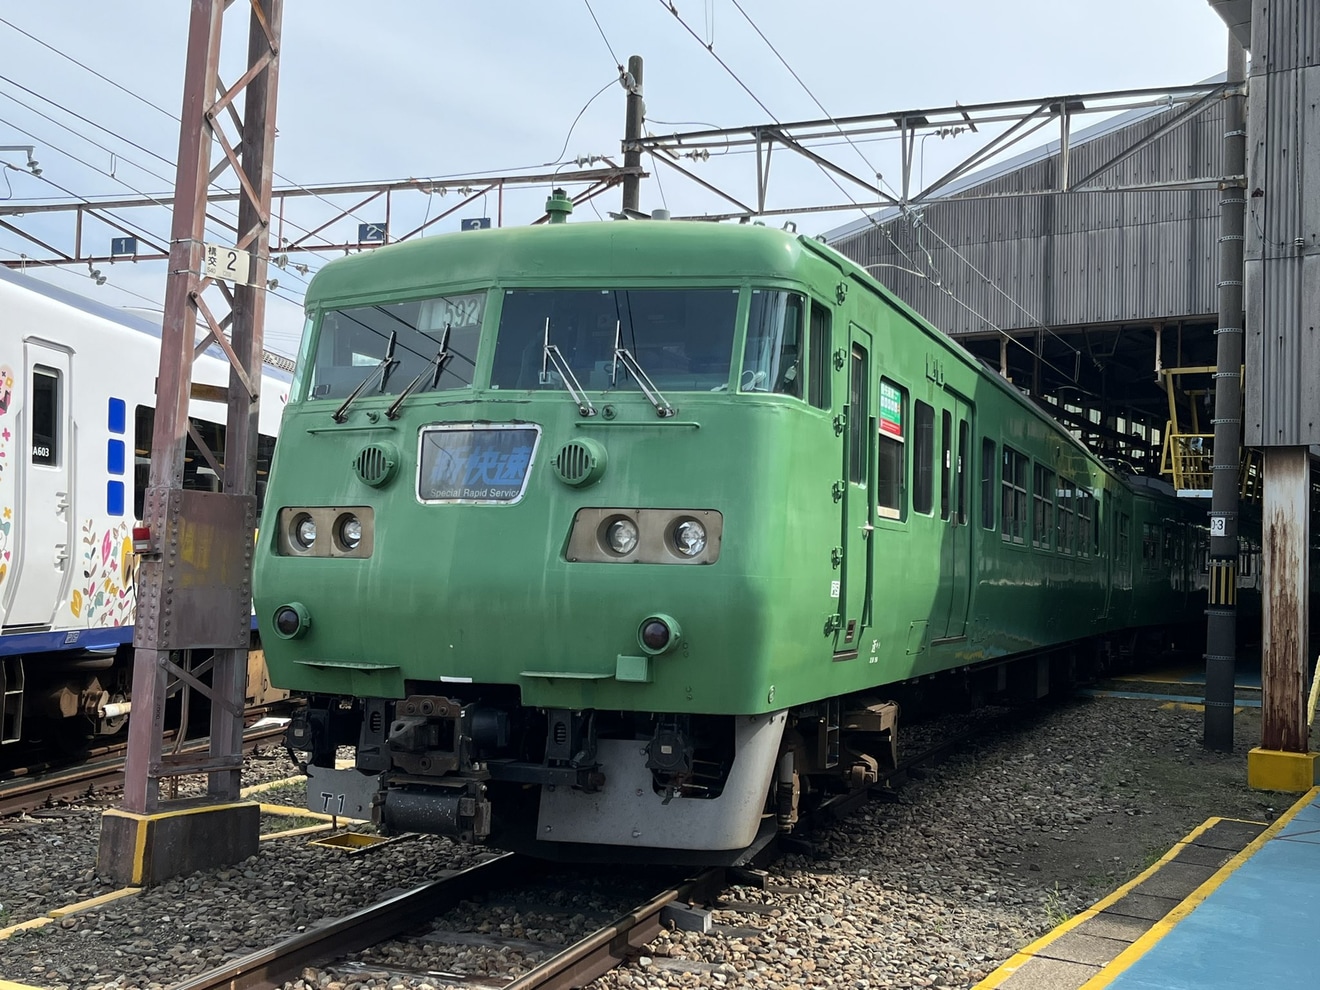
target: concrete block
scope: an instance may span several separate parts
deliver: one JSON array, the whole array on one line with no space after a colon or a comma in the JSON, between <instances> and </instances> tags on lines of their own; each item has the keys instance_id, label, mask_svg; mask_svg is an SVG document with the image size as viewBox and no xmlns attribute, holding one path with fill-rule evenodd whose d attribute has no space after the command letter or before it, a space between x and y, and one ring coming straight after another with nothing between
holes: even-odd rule
<instances>
[{"instance_id":1,"label":"concrete block","mask_svg":"<svg viewBox=\"0 0 1320 990\"><path fill-rule=\"evenodd\" d=\"M103 816L97 870L122 885L152 886L168 879L201 870L234 864L256 854L259 848L260 808L256 802L217 804L197 803L145 815L114 809L107 810Z\"/></svg>"},{"instance_id":2,"label":"concrete block","mask_svg":"<svg viewBox=\"0 0 1320 990\"><path fill-rule=\"evenodd\" d=\"M1252 789L1297 793L1306 792L1317 783L1317 759L1320 753L1312 752L1303 753L1269 750L1257 747L1248 752L1248 784Z\"/></svg>"}]
</instances>

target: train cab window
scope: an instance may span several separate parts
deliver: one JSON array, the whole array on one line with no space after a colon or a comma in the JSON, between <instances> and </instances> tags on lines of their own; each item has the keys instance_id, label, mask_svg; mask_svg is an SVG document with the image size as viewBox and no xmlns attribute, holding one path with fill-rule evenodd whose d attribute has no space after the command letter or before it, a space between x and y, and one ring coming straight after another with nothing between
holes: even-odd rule
<instances>
[{"instance_id":1,"label":"train cab window","mask_svg":"<svg viewBox=\"0 0 1320 990\"><path fill-rule=\"evenodd\" d=\"M1051 549L1054 525L1054 503L1055 483L1053 471L1037 463L1034 467L1033 512L1033 546L1042 549Z\"/></svg>"},{"instance_id":2,"label":"train cab window","mask_svg":"<svg viewBox=\"0 0 1320 990\"><path fill-rule=\"evenodd\" d=\"M443 345L451 355L437 387L441 390L466 387L471 384L487 294L483 291L440 298L377 304L328 312L322 317L316 343L308 394L311 399L344 399L367 378L371 389L366 394L398 394L419 374L428 387L425 372ZM394 338L393 363L382 374L372 374L385 358L392 334Z\"/></svg>"},{"instance_id":3,"label":"train cab window","mask_svg":"<svg viewBox=\"0 0 1320 990\"><path fill-rule=\"evenodd\" d=\"M1070 554L1074 553L1076 530L1075 488L1072 483L1064 478L1060 477L1056 495L1056 545L1061 553Z\"/></svg>"},{"instance_id":4,"label":"train cab window","mask_svg":"<svg viewBox=\"0 0 1320 990\"><path fill-rule=\"evenodd\" d=\"M1028 501L1028 458L1004 444L1002 458L1001 481L1001 515L1002 523L1001 538L1006 541L1021 544L1025 542L1027 523Z\"/></svg>"},{"instance_id":5,"label":"train cab window","mask_svg":"<svg viewBox=\"0 0 1320 990\"><path fill-rule=\"evenodd\" d=\"M752 290L750 301L747 332L739 387L742 392L771 392L802 398L804 381L803 364L804 319L805 305L803 297L798 294L780 291Z\"/></svg>"},{"instance_id":6,"label":"train cab window","mask_svg":"<svg viewBox=\"0 0 1320 990\"><path fill-rule=\"evenodd\" d=\"M59 462L60 445L59 426L61 418L59 412L61 396L59 371L41 366L35 366L33 370L32 389L30 402L31 416L31 435L32 439L31 458L33 465L56 466Z\"/></svg>"},{"instance_id":7,"label":"train cab window","mask_svg":"<svg viewBox=\"0 0 1320 990\"><path fill-rule=\"evenodd\" d=\"M942 520L948 520L950 512L952 477L952 414L948 411L942 411L941 424L941 492L940 500L941 508L940 515Z\"/></svg>"},{"instance_id":8,"label":"train cab window","mask_svg":"<svg viewBox=\"0 0 1320 990\"><path fill-rule=\"evenodd\" d=\"M880 409L877 446L877 513L883 517L897 519L902 517L905 481L905 459L904 455L906 398L905 390L882 377L880 384Z\"/></svg>"},{"instance_id":9,"label":"train cab window","mask_svg":"<svg viewBox=\"0 0 1320 990\"><path fill-rule=\"evenodd\" d=\"M813 301L810 310L808 384L808 401L815 408L830 409L831 401L830 381L831 327L830 312L825 306Z\"/></svg>"},{"instance_id":10,"label":"train cab window","mask_svg":"<svg viewBox=\"0 0 1320 990\"><path fill-rule=\"evenodd\" d=\"M852 347L849 377L849 407L847 419L847 427L849 432L848 469L848 480L855 485L865 485L867 481L867 461L868 453L867 436L869 423L867 353L865 348L854 343Z\"/></svg>"},{"instance_id":11,"label":"train cab window","mask_svg":"<svg viewBox=\"0 0 1320 990\"><path fill-rule=\"evenodd\" d=\"M995 480L996 442L988 438L983 438L982 443L981 470L981 521L984 529L993 530L995 526Z\"/></svg>"},{"instance_id":12,"label":"train cab window","mask_svg":"<svg viewBox=\"0 0 1320 990\"><path fill-rule=\"evenodd\" d=\"M731 288L699 289L515 289L504 293L491 375L491 389L554 390L565 391L565 379L547 355L547 344L552 345L574 378L588 391L639 390L638 384L615 358L616 343L629 352L652 383L662 391L723 391L729 387L739 292ZM761 379L744 378L744 390L771 391L769 368ZM789 311L783 298L777 310L781 318ZM786 292L766 295L785 297Z\"/></svg>"},{"instance_id":13,"label":"train cab window","mask_svg":"<svg viewBox=\"0 0 1320 990\"><path fill-rule=\"evenodd\" d=\"M933 506L933 471L935 432L933 407L917 399L915 403L914 425L913 476L913 510L920 513L930 513Z\"/></svg>"}]
</instances>

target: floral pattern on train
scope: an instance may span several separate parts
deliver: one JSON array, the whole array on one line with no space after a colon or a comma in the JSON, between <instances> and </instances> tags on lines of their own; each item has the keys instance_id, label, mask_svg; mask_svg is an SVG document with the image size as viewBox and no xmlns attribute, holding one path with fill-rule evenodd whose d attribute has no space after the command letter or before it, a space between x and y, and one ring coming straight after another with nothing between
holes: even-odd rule
<instances>
[{"instance_id":1,"label":"floral pattern on train","mask_svg":"<svg viewBox=\"0 0 1320 990\"><path fill-rule=\"evenodd\" d=\"M4 419L13 398L14 372L8 365L0 365L0 483L4 481L4 476L10 464L10 450L12 437L11 422ZM4 581L9 570L12 553L14 527L13 506L0 503L0 584Z\"/></svg>"},{"instance_id":2,"label":"floral pattern on train","mask_svg":"<svg viewBox=\"0 0 1320 990\"><path fill-rule=\"evenodd\" d=\"M93 520L89 520L82 526L81 585L73 590L69 606L74 617L81 619L89 626L120 626L132 621L137 560L134 556L130 525L121 521L102 533L97 531Z\"/></svg>"}]
</instances>

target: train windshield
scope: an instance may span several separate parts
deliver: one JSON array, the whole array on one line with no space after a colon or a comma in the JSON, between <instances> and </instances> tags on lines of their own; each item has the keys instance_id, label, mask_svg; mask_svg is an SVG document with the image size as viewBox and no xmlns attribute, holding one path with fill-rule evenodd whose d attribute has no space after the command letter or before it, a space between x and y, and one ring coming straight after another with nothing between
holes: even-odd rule
<instances>
[{"instance_id":1,"label":"train windshield","mask_svg":"<svg viewBox=\"0 0 1320 990\"><path fill-rule=\"evenodd\" d=\"M728 387L739 294L737 289L509 290L504 294L490 387L502 389L563 389L553 363L546 361L546 343L554 345L582 387L589 390L638 388L620 361L616 369L615 344L629 351L656 387L664 391L710 391Z\"/></svg>"},{"instance_id":2,"label":"train windshield","mask_svg":"<svg viewBox=\"0 0 1320 990\"><path fill-rule=\"evenodd\" d=\"M374 376L363 395L398 394L434 361L449 327L448 351L452 354L437 385L438 390L465 388L471 386L485 305L485 291L400 303L382 304L332 311L323 316L312 362L308 397L314 399L344 399L380 366L388 349L391 333L397 335L392 362Z\"/></svg>"}]
</instances>

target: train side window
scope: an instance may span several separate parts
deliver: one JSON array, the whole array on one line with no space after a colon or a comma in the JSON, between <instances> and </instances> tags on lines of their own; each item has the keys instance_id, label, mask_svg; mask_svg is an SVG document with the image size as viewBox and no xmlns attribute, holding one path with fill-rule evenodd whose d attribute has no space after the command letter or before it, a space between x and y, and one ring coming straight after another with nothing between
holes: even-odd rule
<instances>
[{"instance_id":1,"label":"train side window","mask_svg":"<svg viewBox=\"0 0 1320 990\"><path fill-rule=\"evenodd\" d=\"M948 410L942 411L941 422L941 508L940 515L942 520L948 520L950 512L952 461L952 415Z\"/></svg>"},{"instance_id":2,"label":"train side window","mask_svg":"<svg viewBox=\"0 0 1320 990\"><path fill-rule=\"evenodd\" d=\"M1056 514L1057 518L1056 539L1058 549L1063 553L1070 554L1074 553L1076 513L1074 502L1075 489L1070 481L1060 476L1056 497Z\"/></svg>"},{"instance_id":3,"label":"train side window","mask_svg":"<svg viewBox=\"0 0 1320 990\"><path fill-rule=\"evenodd\" d=\"M1158 524L1143 523L1142 540L1142 569L1146 572L1153 572L1159 570L1160 560L1160 530Z\"/></svg>"},{"instance_id":4,"label":"train side window","mask_svg":"<svg viewBox=\"0 0 1320 990\"><path fill-rule=\"evenodd\" d=\"M31 460L34 465L56 466L59 462L60 387L60 375L57 370L42 366L34 366L30 404L31 414Z\"/></svg>"},{"instance_id":5,"label":"train side window","mask_svg":"<svg viewBox=\"0 0 1320 990\"><path fill-rule=\"evenodd\" d=\"M223 464L226 425L190 417L182 484L183 489L219 492L223 487ZM150 483L150 469L154 424L154 409L138 405L135 410L134 517L142 520L147 488ZM275 445L275 437L262 434L258 436L256 476L257 511L261 511ZM202 438L214 460L195 442L193 433Z\"/></svg>"},{"instance_id":6,"label":"train side window","mask_svg":"<svg viewBox=\"0 0 1320 990\"><path fill-rule=\"evenodd\" d=\"M1053 472L1043 465L1035 464L1034 468L1033 513L1033 546L1046 550L1051 549L1052 536L1054 525L1053 517L1055 480Z\"/></svg>"},{"instance_id":7,"label":"train side window","mask_svg":"<svg viewBox=\"0 0 1320 990\"><path fill-rule=\"evenodd\" d=\"M913 510L920 513L930 513L933 505L934 416L934 408L918 399L915 403L915 439L913 455Z\"/></svg>"},{"instance_id":8,"label":"train side window","mask_svg":"<svg viewBox=\"0 0 1320 990\"><path fill-rule=\"evenodd\" d=\"M1117 549L1118 563L1121 569L1127 568L1130 563L1129 538L1129 516L1125 513L1117 513Z\"/></svg>"},{"instance_id":9,"label":"train side window","mask_svg":"<svg viewBox=\"0 0 1320 990\"><path fill-rule=\"evenodd\" d=\"M895 519L902 518L905 482L905 460L904 455L905 433L906 391L883 377L880 382L880 409L877 445L877 511L880 516Z\"/></svg>"},{"instance_id":10,"label":"train side window","mask_svg":"<svg viewBox=\"0 0 1320 990\"><path fill-rule=\"evenodd\" d=\"M808 402L816 408L827 409L831 407L830 381L831 374L830 363L831 348L830 333L831 329L830 312L825 306L813 301L811 305L809 337Z\"/></svg>"},{"instance_id":11,"label":"train side window","mask_svg":"<svg viewBox=\"0 0 1320 990\"><path fill-rule=\"evenodd\" d=\"M996 442L989 438L983 438L982 442L981 507L981 519L983 528L993 530L995 526L995 480Z\"/></svg>"},{"instance_id":12,"label":"train side window","mask_svg":"<svg viewBox=\"0 0 1320 990\"><path fill-rule=\"evenodd\" d=\"M1028 458L1004 444L1001 474L1002 503L1001 507L1002 527L1001 536L1003 540L1021 544L1025 542L1027 522L1027 476Z\"/></svg>"},{"instance_id":13,"label":"train side window","mask_svg":"<svg viewBox=\"0 0 1320 990\"><path fill-rule=\"evenodd\" d=\"M849 434L849 449L848 466L849 482L865 486L867 479L868 390L869 381L866 349L854 343L851 350L849 410L847 418Z\"/></svg>"},{"instance_id":14,"label":"train side window","mask_svg":"<svg viewBox=\"0 0 1320 990\"><path fill-rule=\"evenodd\" d=\"M1084 490L1076 490L1076 505L1077 517L1076 521L1078 537L1076 544L1079 556L1088 556L1092 549L1092 535L1095 531L1093 520L1094 508L1094 500L1090 493Z\"/></svg>"},{"instance_id":15,"label":"train side window","mask_svg":"<svg viewBox=\"0 0 1320 990\"><path fill-rule=\"evenodd\" d=\"M967 525L967 499L968 475L970 471L970 454L968 449L970 432L968 422L964 419L959 421L958 438L955 463L956 467L955 477L956 501L956 521L958 525Z\"/></svg>"}]
</instances>

